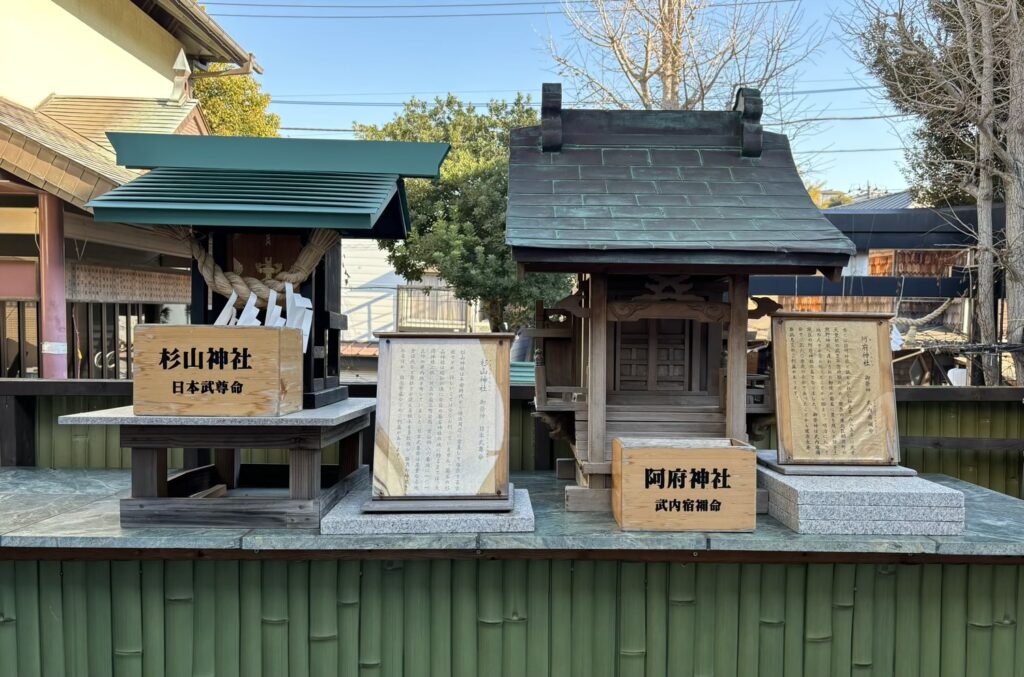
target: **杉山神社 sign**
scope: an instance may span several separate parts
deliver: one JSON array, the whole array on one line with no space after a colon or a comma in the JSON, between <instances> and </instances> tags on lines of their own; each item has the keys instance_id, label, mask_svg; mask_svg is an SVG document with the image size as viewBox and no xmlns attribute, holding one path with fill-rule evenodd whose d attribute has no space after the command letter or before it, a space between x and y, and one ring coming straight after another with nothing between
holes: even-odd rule
<instances>
[{"instance_id":1,"label":"\u6749\u5c71\u795e\u793e sign","mask_svg":"<svg viewBox=\"0 0 1024 677\"><path fill-rule=\"evenodd\" d=\"M280 416L300 410L302 406L302 332L297 328L154 325L141 325L135 328L133 343L133 402L135 415L216 416Z\"/></svg>"}]
</instances>

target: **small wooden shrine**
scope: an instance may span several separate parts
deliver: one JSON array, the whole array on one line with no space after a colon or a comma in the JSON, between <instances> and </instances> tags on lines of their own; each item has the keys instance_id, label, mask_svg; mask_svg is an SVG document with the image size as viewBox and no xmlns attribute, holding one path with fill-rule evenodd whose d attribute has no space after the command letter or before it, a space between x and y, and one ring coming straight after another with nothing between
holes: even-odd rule
<instances>
[{"instance_id":1,"label":"small wooden shrine","mask_svg":"<svg viewBox=\"0 0 1024 677\"><path fill-rule=\"evenodd\" d=\"M436 178L450 146L442 143L285 139L109 133L119 164L149 171L144 175L89 202L97 220L166 226L188 242L193 255L191 324L213 324L230 298L242 309L251 294L258 296L257 307L265 308L270 297L285 305L285 283L310 302L312 318L302 362L303 408L318 408L347 398L347 388L339 383L340 333L347 325L341 310L341 238L405 239L410 225L403 178Z\"/></svg>"},{"instance_id":2,"label":"small wooden shrine","mask_svg":"<svg viewBox=\"0 0 1024 677\"><path fill-rule=\"evenodd\" d=\"M97 220L164 226L188 243L193 257L191 325L141 325L135 360L133 399L139 405L65 417L61 422L118 426L121 443L132 452L132 491L121 502L121 525L274 526L314 528L348 489L347 479L360 468L363 431L370 426L375 400L349 397L339 378L340 331L346 327L341 310L341 238L401 239L408 233L409 219L403 177L436 178L449 147L440 143L366 142L110 133L119 164L149 172L89 202ZM242 448L284 448L288 464L241 463ZM181 471L168 476L168 450L179 447L195 450ZM337 444L337 462L324 463L323 450Z\"/></svg>"},{"instance_id":3,"label":"small wooden shrine","mask_svg":"<svg viewBox=\"0 0 1024 677\"><path fill-rule=\"evenodd\" d=\"M577 291L552 307L537 306L535 327L536 411L570 440L575 453L577 486L566 489L568 510L608 510L613 438L746 438L747 319L768 313L777 306L765 298L749 309L748 278L755 274L822 274L835 280L855 246L822 216L803 188L786 136L761 130L762 99L757 89L739 88L732 111L621 111L561 109L561 85L543 86L541 125L512 131L506 238L523 271L577 273Z\"/></svg>"}]
</instances>

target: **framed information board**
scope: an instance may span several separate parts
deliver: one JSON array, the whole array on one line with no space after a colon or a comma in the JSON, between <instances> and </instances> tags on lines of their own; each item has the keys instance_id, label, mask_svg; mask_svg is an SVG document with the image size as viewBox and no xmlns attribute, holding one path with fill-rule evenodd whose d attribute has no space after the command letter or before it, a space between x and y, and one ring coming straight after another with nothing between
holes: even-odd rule
<instances>
[{"instance_id":1,"label":"framed information board","mask_svg":"<svg viewBox=\"0 0 1024 677\"><path fill-rule=\"evenodd\" d=\"M373 471L373 498L507 498L508 488L509 378L511 334L389 334L379 334L378 392Z\"/></svg>"},{"instance_id":2,"label":"framed information board","mask_svg":"<svg viewBox=\"0 0 1024 677\"><path fill-rule=\"evenodd\" d=\"M779 438L779 463L892 465L900 461L891 352L889 314L842 314L776 313L772 319L773 370Z\"/></svg>"}]
</instances>

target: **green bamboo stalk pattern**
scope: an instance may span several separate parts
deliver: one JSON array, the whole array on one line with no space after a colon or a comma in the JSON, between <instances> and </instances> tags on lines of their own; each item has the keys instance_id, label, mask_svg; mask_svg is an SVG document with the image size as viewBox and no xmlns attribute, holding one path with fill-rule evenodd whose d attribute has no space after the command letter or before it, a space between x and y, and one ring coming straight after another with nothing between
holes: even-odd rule
<instances>
[{"instance_id":1,"label":"green bamboo stalk pattern","mask_svg":"<svg viewBox=\"0 0 1024 677\"><path fill-rule=\"evenodd\" d=\"M245 675L320 676L329 675L522 675L611 674L627 677L671 675L896 675L903 677L992 675L1014 677L1024 676L1024 628L1017 620L1024 611L1024 566L977 564L648 564L631 562L426 560L422 561L68 562L0 561L0 677L179 675L214 677Z\"/></svg>"}]
</instances>

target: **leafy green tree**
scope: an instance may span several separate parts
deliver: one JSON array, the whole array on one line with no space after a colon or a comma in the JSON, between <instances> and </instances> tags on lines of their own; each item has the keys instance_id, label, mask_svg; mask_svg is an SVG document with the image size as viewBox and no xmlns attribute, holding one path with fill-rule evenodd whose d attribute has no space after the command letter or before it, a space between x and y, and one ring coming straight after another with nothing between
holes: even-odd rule
<instances>
[{"instance_id":1,"label":"leafy green tree","mask_svg":"<svg viewBox=\"0 0 1024 677\"><path fill-rule=\"evenodd\" d=\"M437 272L461 299L480 302L493 330L515 328L528 322L535 300L555 302L570 292L570 279L567 275L529 274L520 280L505 235L510 129L538 123L537 114L521 94L513 102L491 102L483 112L451 95L430 103L414 99L405 104L404 110L383 126L354 124L357 136L363 139L432 142L447 142L453 147L441 169L440 180L411 180L406 183L413 228L405 241L387 241L380 243L398 274L416 282L427 272Z\"/></svg>"},{"instance_id":2,"label":"leafy green tree","mask_svg":"<svg viewBox=\"0 0 1024 677\"><path fill-rule=\"evenodd\" d=\"M271 99L270 95L262 92L260 84L250 75L234 75L219 77L202 77L193 79L193 92L214 135L233 136L277 137L280 124L279 115L267 112ZM210 71L217 72L233 67L228 64L211 64Z\"/></svg>"}]
</instances>

